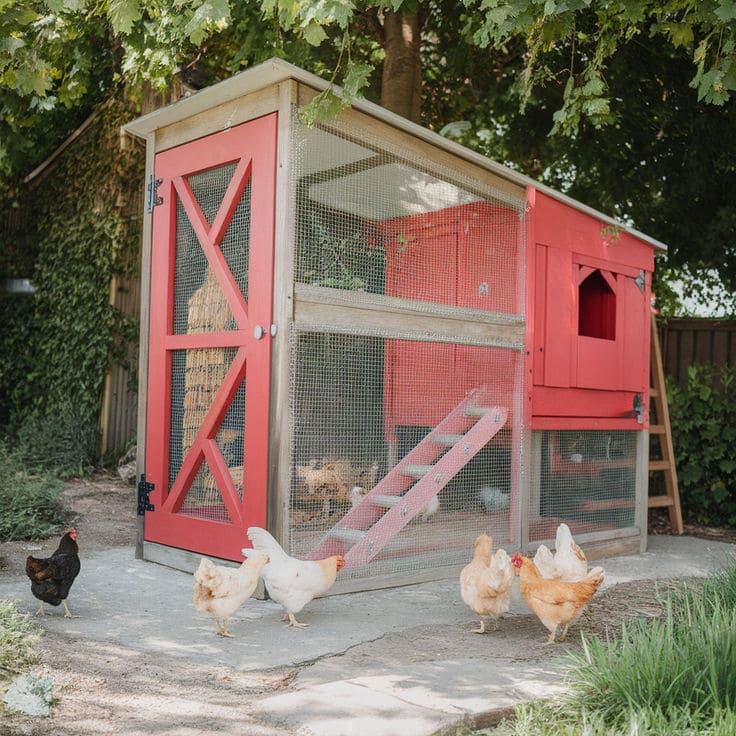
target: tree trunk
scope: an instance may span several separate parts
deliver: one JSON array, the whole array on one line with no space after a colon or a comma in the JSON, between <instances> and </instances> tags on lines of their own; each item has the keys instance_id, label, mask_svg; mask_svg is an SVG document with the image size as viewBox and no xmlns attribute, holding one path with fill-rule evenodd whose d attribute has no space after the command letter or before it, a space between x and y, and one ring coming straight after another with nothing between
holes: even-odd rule
<instances>
[{"instance_id":1,"label":"tree trunk","mask_svg":"<svg viewBox=\"0 0 736 736\"><path fill-rule=\"evenodd\" d=\"M381 106L414 122L420 122L421 104L421 84L420 39L421 22L418 14L402 14L387 10L384 14L383 25L385 59L383 67L381 95Z\"/></svg>"}]
</instances>

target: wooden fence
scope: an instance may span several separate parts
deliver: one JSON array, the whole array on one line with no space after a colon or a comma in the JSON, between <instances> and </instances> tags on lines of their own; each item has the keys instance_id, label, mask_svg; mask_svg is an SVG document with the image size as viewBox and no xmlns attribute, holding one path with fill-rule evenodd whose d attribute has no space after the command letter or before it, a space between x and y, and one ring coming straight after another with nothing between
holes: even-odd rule
<instances>
[{"instance_id":1,"label":"wooden fence","mask_svg":"<svg viewBox=\"0 0 736 736\"><path fill-rule=\"evenodd\" d=\"M695 363L710 363L716 366L736 366L736 320L723 320L699 318L670 318L659 322L659 328L665 374L672 377L678 385L684 385L687 379L688 367Z\"/></svg>"}]
</instances>

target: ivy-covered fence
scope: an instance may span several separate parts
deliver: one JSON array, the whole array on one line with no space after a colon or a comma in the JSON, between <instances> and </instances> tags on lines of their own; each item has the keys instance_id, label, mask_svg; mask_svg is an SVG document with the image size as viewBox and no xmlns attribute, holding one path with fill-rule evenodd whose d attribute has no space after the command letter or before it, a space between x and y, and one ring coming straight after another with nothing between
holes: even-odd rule
<instances>
[{"instance_id":1,"label":"ivy-covered fence","mask_svg":"<svg viewBox=\"0 0 736 736\"><path fill-rule=\"evenodd\" d=\"M124 104L113 101L102 107L93 121L36 177L16 197L13 204L23 210L16 229L1 236L12 239L11 257L0 260L0 278L30 277L35 289L33 296L3 295L0 305L4 328L0 333L0 424L32 464L75 472L77 468L98 460L100 412L105 373L113 362L130 359L130 347L137 340L138 323L112 305L110 295L112 278L138 278L140 239L140 190L143 179L144 148L131 142L121 148L120 125L135 115Z\"/></svg>"}]
</instances>

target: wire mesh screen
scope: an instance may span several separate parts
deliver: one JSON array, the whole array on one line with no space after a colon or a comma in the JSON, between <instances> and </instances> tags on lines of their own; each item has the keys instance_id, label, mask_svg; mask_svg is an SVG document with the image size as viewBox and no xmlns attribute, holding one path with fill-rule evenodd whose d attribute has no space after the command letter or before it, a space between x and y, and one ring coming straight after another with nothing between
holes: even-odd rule
<instances>
[{"instance_id":1,"label":"wire mesh screen","mask_svg":"<svg viewBox=\"0 0 736 736\"><path fill-rule=\"evenodd\" d=\"M235 355L235 349L207 348L205 349L179 350L172 352L172 389L169 457L169 489L174 484L185 457L191 448ZM243 380L216 431L215 440L226 463L235 487L242 500L243 486L243 461L245 418L245 380ZM226 522L230 520L215 478L205 459L188 491L180 510L182 514Z\"/></svg>"},{"instance_id":2,"label":"wire mesh screen","mask_svg":"<svg viewBox=\"0 0 736 736\"><path fill-rule=\"evenodd\" d=\"M289 510L290 546L293 555L304 558L330 547L330 553L349 553L358 537L373 534L379 522L418 487L425 475L433 480L433 490L418 512L403 528L384 530L369 564L349 564L340 575L345 578L410 572L430 567L461 564L479 533L488 530L500 545L509 543L514 492L519 493L520 447L514 447L512 426L519 416L518 350L393 339L384 337L293 329L292 338L293 369L291 390L293 465ZM507 408L509 418L502 426L485 429L480 420L493 405ZM479 453L470 455L464 443L474 430L481 437ZM347 540L334 529L349 522L354 538ZM443 460L450 469L436 472ZM410 368L419 360L422 370ZM412 457L421 461L407 465ZM464 370L471 363L474 371Z\"/></svg>"},{"instance_id":3,"label":"wire mesh screen","mask_svg":"<svg viewBox=\"0 0 736 736\"><path fill-rule=\"evenodd\" d=\"M385 138L379 140L361 132L359 140L338 121L331 128L307 127L294 120L294 182L296 201L296 278L299 283L385 295L424 304L511 314L523 314L523 226L524 202L457 172L448 170L418 156L407 161L407 152Z\"/></svg>"},{"instance_id":4,"label":"wire mesh screen","mask_svg":"<svg viewBox=\"0 0 736 736\"><path fill-rule=\"evenodd\" d=\"M529 537L532 542L554 539L557 526L562 522L566 522L574 534L602 532L635 526L637 431L592 431L545 431L534 437L541 447L541 461L532 480L532 498L530 506Z\"/></svg>"},{"instance_id":5,"label":"wire mesh screen","mask_svg":"<svg viewBox=\"0 0 736 736\"><path fill-rule=\"evenodd\" d=\"M216 280L182 202L177 198L176 231L176 255L174 317L174 334L183 334L237 329L225 295ZM226 259L228 267L246 300L248 295L248 270L251 202L249 182L225 233L218 245ZM209 225L213 224L223 198L237 165L229 164L208 171L189 176L187 180L196 201Z\"/></svg>"}]
</instances>

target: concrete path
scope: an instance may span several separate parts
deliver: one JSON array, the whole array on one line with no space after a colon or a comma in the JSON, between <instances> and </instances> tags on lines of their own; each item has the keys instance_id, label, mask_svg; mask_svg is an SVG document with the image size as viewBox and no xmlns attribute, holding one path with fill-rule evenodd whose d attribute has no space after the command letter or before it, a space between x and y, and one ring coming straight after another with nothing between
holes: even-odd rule
<instances>
[{"instance_id":1,"label":"concrete path","mask_svg":"<svg viewBox=\"0 0 736 736\"><path fill-rule=\"evenodd\" d=\"M59 608L42 620L48 632L59 631L76 639L113 643L127 648L245 672L264 672L291 667L298 672L289 689L253 699L252 712L258 721L300 736L426 736L455 723L482 724L522 700L550 695L560 690L559 659L565 647L544 647L545 630L520 599L516 585L509 613L496 632L480 636L472 633L473 616L460 600L458 580L447 580L385 590L328 597L311 602L300 618L311 625L303 630L286 627L280 620L281 608L270 601L249 600L231 622L232 640L216 638L212 621L195 610L191 601L192 575L134 559L132 548L116 548L83 560L82 572L72 591L68 606L80 618L64 619ZM631 580L701 576L736 560L736 546L686 537L652 536L647 554L595 561L606 569L604 588ZM0 597L18 601L21 611L34 612L37 607L26 578L0 579Z\"/></svg>"}]
</instances>

